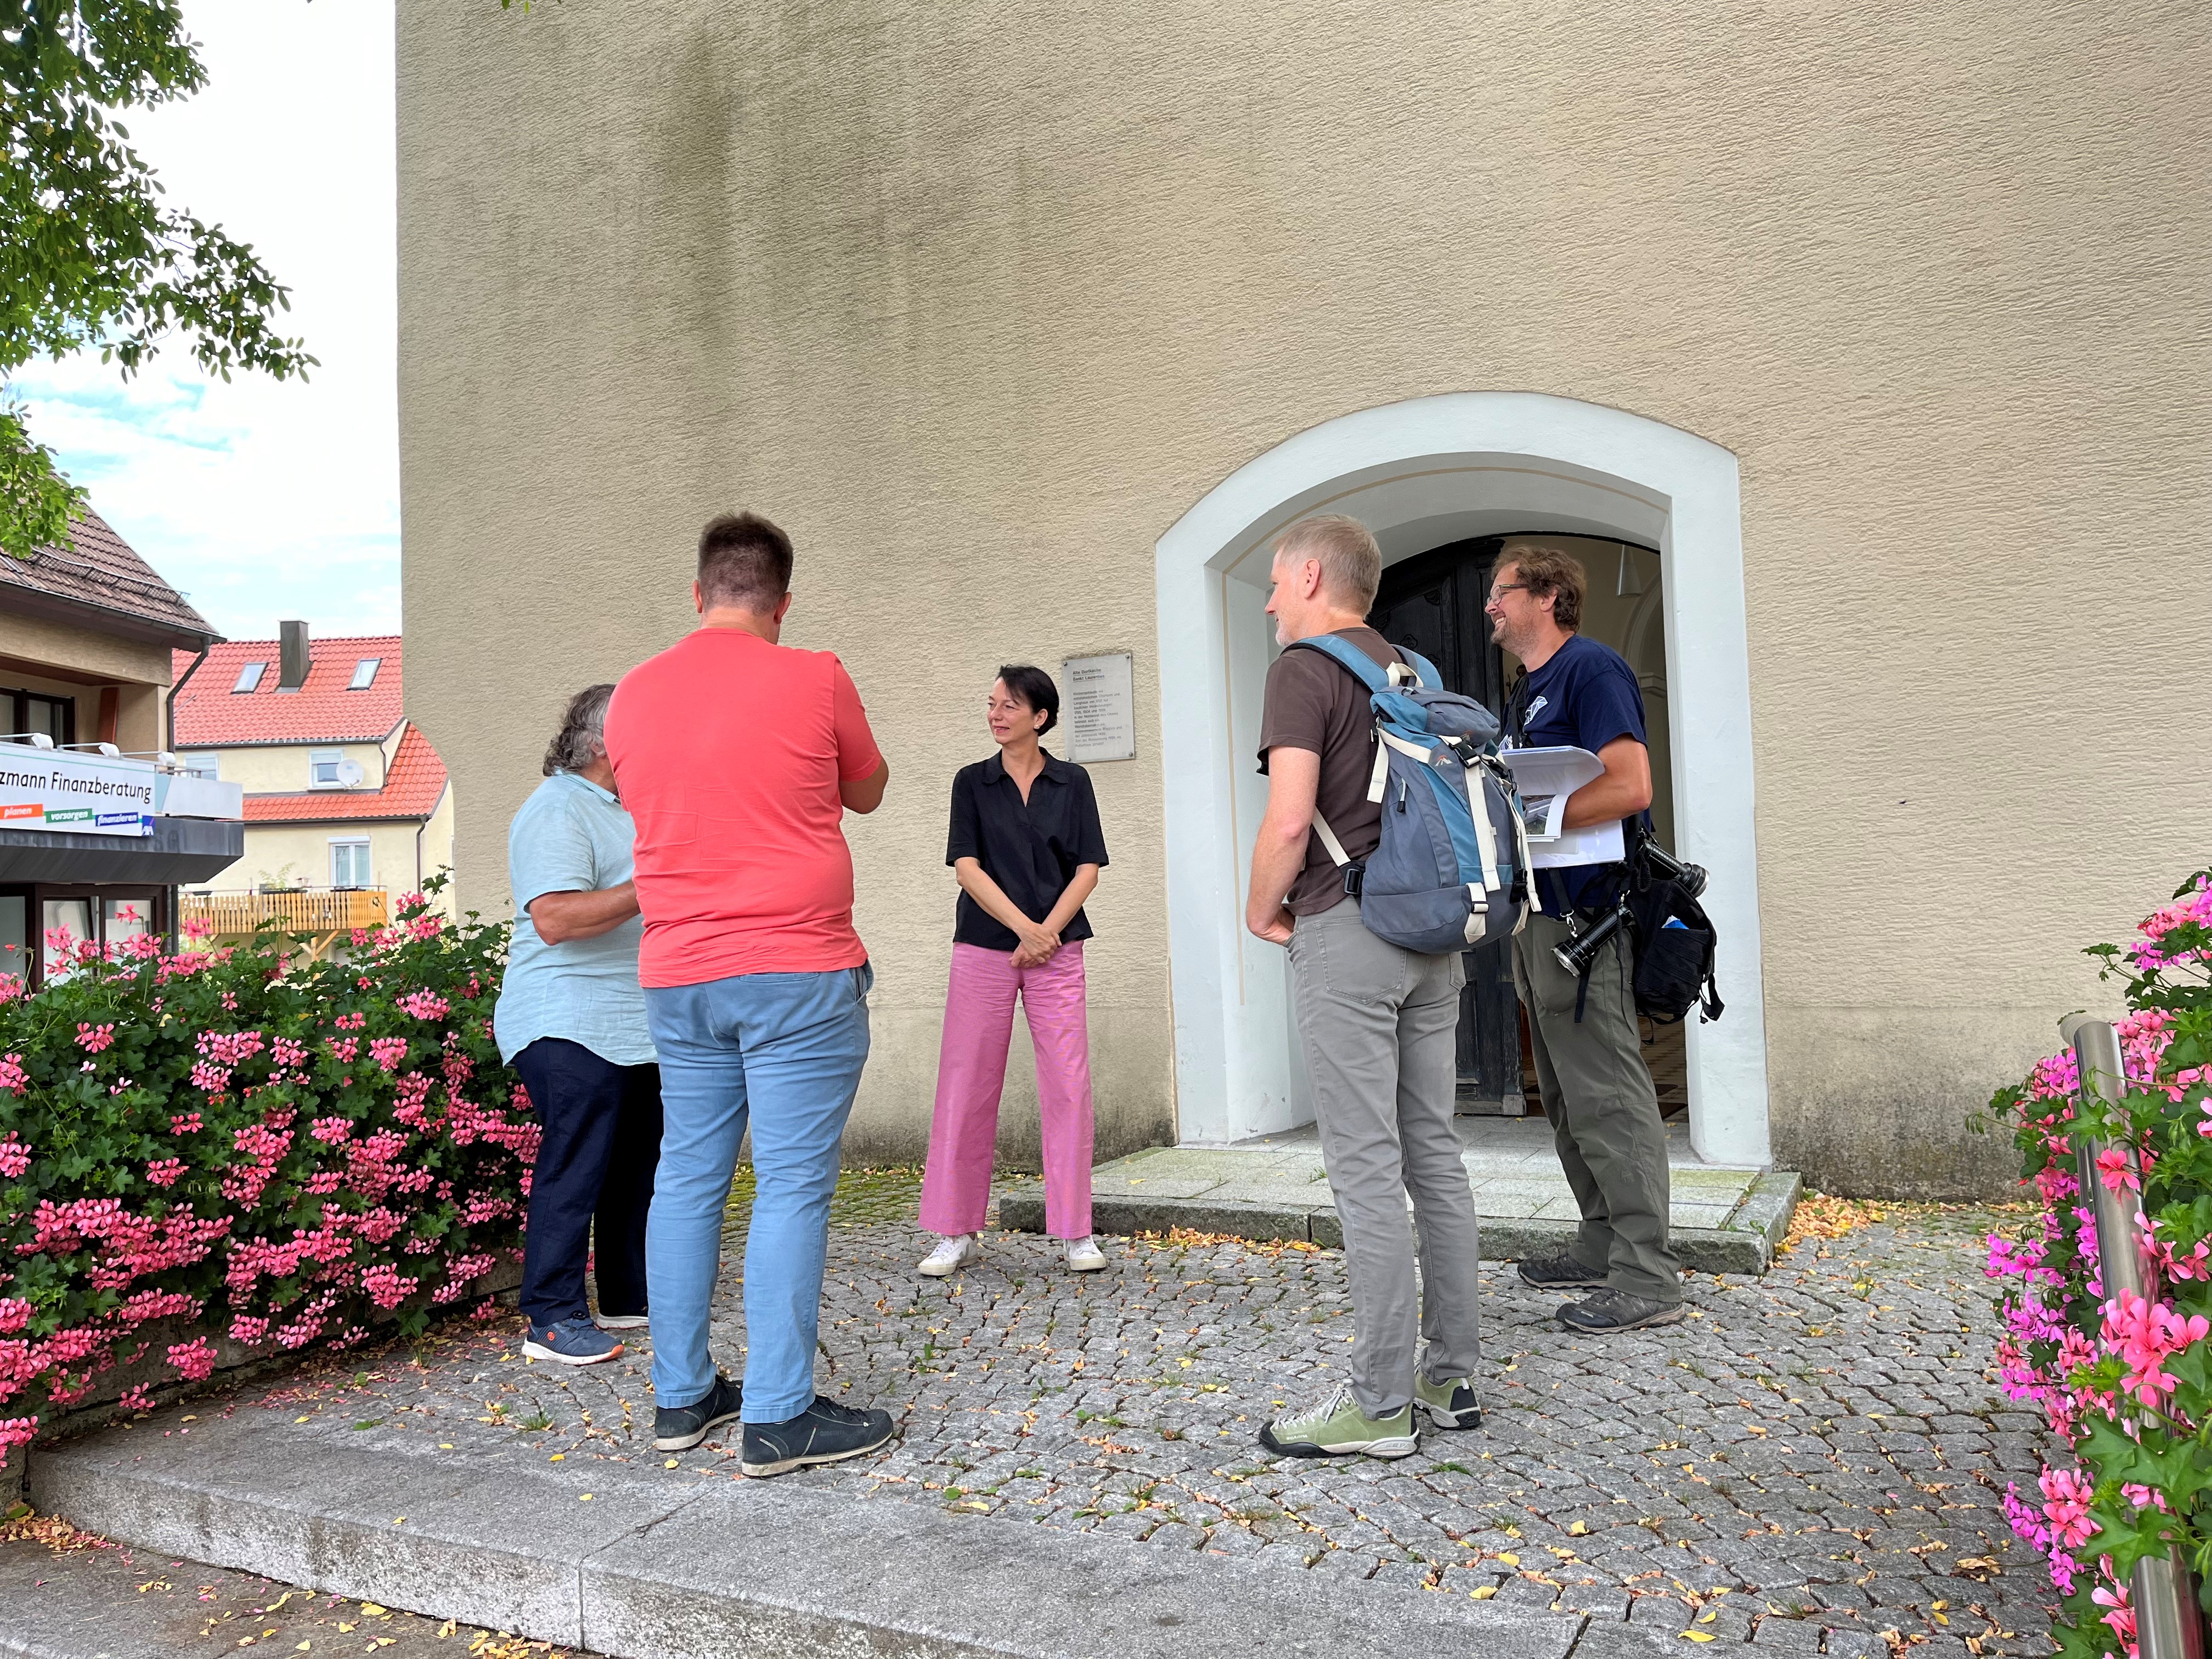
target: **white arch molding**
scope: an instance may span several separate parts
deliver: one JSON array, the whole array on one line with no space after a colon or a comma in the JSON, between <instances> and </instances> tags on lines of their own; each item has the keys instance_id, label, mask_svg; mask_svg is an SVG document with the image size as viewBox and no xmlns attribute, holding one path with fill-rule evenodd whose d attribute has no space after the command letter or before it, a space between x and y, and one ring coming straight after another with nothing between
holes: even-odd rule
<instances>
[{"instance_id":1,"label":"white arch molding","mask_svg":"<svg viewBox=\"0 0 2212 1659\"><path fill-rule=\"evenodd\" d=\"M1243 927L1243 890L1265 788L1255 769L1261 692L1273 646L1263 606L1272 539L1292 520L1317 510L1350 513L1374 528L1389 562L1464 537L1535 530L1634 541L1661 549L1677 852L1711 872L1704 903L1720 933L1723 1020L1687 1030L1688 1094L1692 1146L1708 1162L1764 1166L1770 1163L1749 700L1737 465L1731 453L1688 433L1609 408L1531 392L1467 392L1415 399L1346 415L1295 435L1236 471L1188 511L1155 546L1179 1136L1188 1144L1217 1144L1288 1128L1311 1118L1289 1027L1285 957Z\"/></svg>"}]
</instances>

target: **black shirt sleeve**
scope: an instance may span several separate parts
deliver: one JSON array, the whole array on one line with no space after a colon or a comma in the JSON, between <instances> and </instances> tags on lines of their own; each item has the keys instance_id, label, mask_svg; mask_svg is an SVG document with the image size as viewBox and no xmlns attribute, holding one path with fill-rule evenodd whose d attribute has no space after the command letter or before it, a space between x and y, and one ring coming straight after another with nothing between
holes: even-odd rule
<instances>
[{"instance_id":1,"label":"black shirt sleeve","mask_svg":"<svg viewBox=\"0 0 2212 1659\"><path fill-rule=\"evenodd\" d=\"M963 857L981 859L981 829L974 781L968 768L957 772L952 786L947 849L945 862L949 868Z\"/></svg>"},{"instance_id":2,"label":"black shirt sleeve","mask_svg":"<svg viewBox=\"0 0 2212 1659\"><path fill-rule=\"evenodd\" d=\"M1076 804L1074 861L1077 865L1093 864L1104 867L1109 860L1092 781L1087 771L1079 769L1079 787Z\"/></svg>"}]
</instances>

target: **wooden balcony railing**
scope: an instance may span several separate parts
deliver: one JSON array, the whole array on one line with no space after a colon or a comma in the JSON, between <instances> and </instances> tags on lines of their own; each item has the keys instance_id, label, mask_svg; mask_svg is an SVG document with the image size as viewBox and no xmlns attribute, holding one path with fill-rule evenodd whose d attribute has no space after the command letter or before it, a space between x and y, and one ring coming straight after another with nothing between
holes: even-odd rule
<instances>
[{"instance_id":1,"label":"wooden balcony railing","mask_svg":"<svg viewBox=\"0 0 2212 1659\"><path fill-rule=\"evenodd\" d=\"M187 934L210 928L216 937L250 936L266 922L286 933L329 935L385 926L390 917L387 894L381 887L355 889L299 889L272 892L185 893L181 897L180 924Z\"/></svg>"}]
</instances>

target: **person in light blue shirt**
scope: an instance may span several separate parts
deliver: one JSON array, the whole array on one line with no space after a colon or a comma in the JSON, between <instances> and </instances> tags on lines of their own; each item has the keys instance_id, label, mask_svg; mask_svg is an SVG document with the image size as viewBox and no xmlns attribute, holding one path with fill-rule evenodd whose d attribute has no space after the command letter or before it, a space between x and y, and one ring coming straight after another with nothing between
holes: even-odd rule
<instances>
[{"instance_id":1,"label":"person in light blue shirt","mask_svg":"<svg viewBox=\"0 0 2212 1659\"><path fill-rule=\"evenodd\" d=\"M618 799L603 735L611 684L596 684L576 694L544 762L544 781L515 814L509 832L510 884L517 912L494 1028L502 1058L520 1074L544 1131L532 1175L520 1301L529 1322L526 1355L573 1365L611 1360L624 1351L611 1331L647 1325L646 1230L663 1127L659 1072L637 972L642 927L633 881L633 821ZM595 1321L586 1303L584 1267L590 1254L599 1304Z\"/></svg>"}]
</instances>

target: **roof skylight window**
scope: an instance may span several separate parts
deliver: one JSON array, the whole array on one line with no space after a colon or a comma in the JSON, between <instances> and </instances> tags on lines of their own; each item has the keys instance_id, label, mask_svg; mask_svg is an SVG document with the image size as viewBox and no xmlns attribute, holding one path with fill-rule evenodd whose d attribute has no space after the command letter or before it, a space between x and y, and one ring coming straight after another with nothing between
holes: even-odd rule
<instances>
[{"instance_id":1,"label":"roof skylight window","mask_svg":"<svg viewBox=\"0 0 2212 1659\"><path fill-rule=\"evenodd\" d=\"M245 663L241 667L237 681L233 689L234 693L250 693L257 690L269 664L262 661Z\"/></svg>"},{"instance_id":2,"label":"roof skylight window","mask_svg":"<svg viewBox=\"0 0 2212 1659\"><path fill-rule=\"evenodd\" d=\"M359 659L352 678L347 688L349 691L368 689L373 685L380 666L380 658L371 657Z\"/></svg>"}]
</instances>

